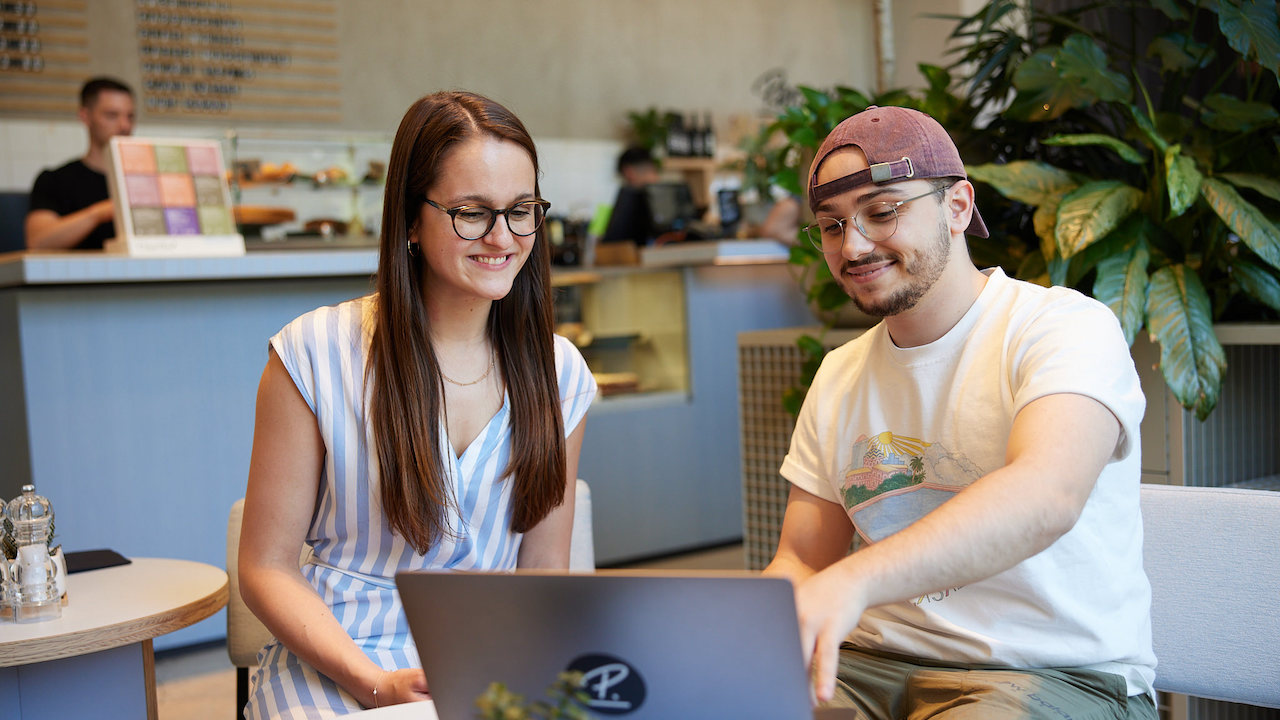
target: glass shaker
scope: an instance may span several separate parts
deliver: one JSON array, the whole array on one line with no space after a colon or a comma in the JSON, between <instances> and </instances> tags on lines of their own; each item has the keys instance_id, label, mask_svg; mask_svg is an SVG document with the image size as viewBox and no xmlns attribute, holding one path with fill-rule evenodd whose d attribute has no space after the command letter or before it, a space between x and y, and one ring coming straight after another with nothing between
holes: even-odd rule
<instances>
[{"instance_id":1,"label":"glass shaker","mask_svg":"<svg viewBox=\"0 0 1280 720\"><path fill-rule=\"evenodd\" d=\"M6 517L7 504L0 498L0 621L12 619L12 604L10 598L9 563L5 545L8 535L3 522Z\"/></svg>"},{"instance_id":2,"label":"glass shaker","mask_svg":"<svg viewBox=\"0 0 1280 720\"><path fill-rule=\"evenodd\" d=\"M34 486L27 485L22 487L22 494L9 502L6 512L13 540L17 547L16 556L9 567L10 597L16 622L32 622L61 617L61 598L57 588L57 565L50 555L48 546L53 515L52 507L47 499L36 494Z\"/></svg>"}]
</instances>

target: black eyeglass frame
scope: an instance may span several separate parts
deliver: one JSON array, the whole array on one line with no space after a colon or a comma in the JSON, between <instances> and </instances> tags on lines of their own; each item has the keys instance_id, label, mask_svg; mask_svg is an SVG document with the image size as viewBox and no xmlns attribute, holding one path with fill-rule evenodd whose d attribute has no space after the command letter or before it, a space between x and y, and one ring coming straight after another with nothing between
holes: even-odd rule
<instances>
[{"instance_id":1,"label":"black eyeglass frame","mask_svg":"<svg viewBox=\"0 0 1280 720\"><path fill-rule=\"evenodd\" d=\"M545 221L551 203L541 198L536 198L518 202L505 209L500 210L481 205L465 205L452 208L447 208L424 196L424 201L430 206L447 214L451 217L451 224L457 236L463 240L472 241L480 240L489 234L496 224L498 216L504 216L509 231L514 235L520 237L526 237L534 235ZM457 215L461 212L468 210L484 210L490 213L489 222L484 231L475 237L466 237L457 226ZM541 207L542 213L538 223L531 232L525 233L516 232L512 227L509 212L527 205L535 205Z\"/></svg>"},{"instance_id":2,"label":"black eyeglass frame","mask_svg":"<svg viewBox=\"0 0 1280 720\"><path fill-rule=\"evenodd\" d=\"M859 209L854 215L842 218L825 216L802 228L811 245L824 254L831 255L841 253L846 242L847 230L845 226L846 221L852 220L854 226L862 236L872 242L884 242L893 237L896 232L899 219L897 209L907 203L949 190L953 185L939 187L920 195L894 202L881 201L869 204ZM857 218L866 210L880 205L887 206L894 214L894 229L883 240L872 240ZM828 251L823 248L821 227L819 223L822 219L835 221L841 230L841 244L834 250ZM816 239L813 235L816 228L818 232Z\"/></svg>"}]
</instances>

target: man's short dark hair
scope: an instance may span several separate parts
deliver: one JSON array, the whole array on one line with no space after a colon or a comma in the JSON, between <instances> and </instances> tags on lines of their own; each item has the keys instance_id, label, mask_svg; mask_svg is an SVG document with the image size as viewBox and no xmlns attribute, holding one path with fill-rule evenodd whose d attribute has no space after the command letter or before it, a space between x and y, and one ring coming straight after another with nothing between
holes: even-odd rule
<instances>
[{"instance_id":1,"label":"man's short dark hair","mask_svg":"<svg viewBox=\"0 0 1280 720\"><path fill-rule=\"evenodd\" d=\"M625 168L641 165L657 165L649 150L643 147L633 146L623 151L619 157L617 165L617 171L621 174Z\"/></svg>"},{"instance_id":2,"label":"man's short dark hair","mask_svg":"<svg viewBox=\"0 0 1280 720\"><path fill-rule=\"evenodd\" d=\"M116 79L105 76L89 79L82 87L80 93L80 106L86 108L90 107L97 99L100 93L107 91L114 91L123 92L133 96L133 91L128 85Z\"/></svg>"}]
</instances>

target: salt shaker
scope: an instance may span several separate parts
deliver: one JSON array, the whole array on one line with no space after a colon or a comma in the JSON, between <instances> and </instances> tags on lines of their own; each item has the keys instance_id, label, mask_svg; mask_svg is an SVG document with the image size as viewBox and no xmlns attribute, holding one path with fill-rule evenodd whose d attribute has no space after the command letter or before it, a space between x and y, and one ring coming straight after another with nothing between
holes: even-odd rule
<instances>
[{"instance_id":1,"label":"salt shaker","mask_svg":"<svg viewBox=\"0 0 1280 720\"><path fill-rule=\"evenodd\" d=\"M47 499L36 494L34 486L27 485L22 487L22 494L9 502L6 512L12 531L12 538L17 547L16 555L9 568L10 597L16 622L32 622L61 617L61 600L57 582L58 566L50 555L48 546L53 513L51 505Z\"/></svg>"}]
</instances>

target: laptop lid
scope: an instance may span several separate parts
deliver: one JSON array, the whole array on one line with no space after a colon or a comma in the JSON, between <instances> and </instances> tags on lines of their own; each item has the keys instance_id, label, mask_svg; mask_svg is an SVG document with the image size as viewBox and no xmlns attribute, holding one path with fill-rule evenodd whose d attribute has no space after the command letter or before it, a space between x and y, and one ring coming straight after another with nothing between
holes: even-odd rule
<instances>
[{"instance_id":1,"label":"laptop lid","mask_svg":"<svg viewBox=\"0 0 1280 720\"><path fill-rule=\"evenodd\" d=\"M475 717L475 701L494 680L531 700L540 699L562 670L583 671L591 716L602 719L655 720L697 716L771 720L812 717L808 676L803 664L792 585L785 580L746 573L698 573L609 571L592 574L529 572L507 574L416 571L397 573L398 588L440 720L470 720Z\"/></svg>"}]
</instances>

